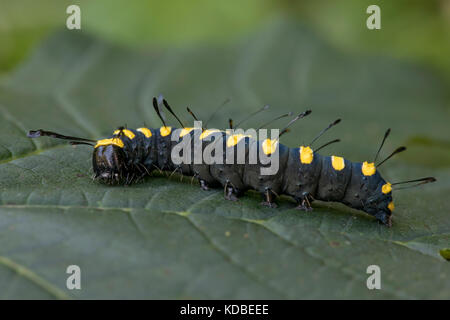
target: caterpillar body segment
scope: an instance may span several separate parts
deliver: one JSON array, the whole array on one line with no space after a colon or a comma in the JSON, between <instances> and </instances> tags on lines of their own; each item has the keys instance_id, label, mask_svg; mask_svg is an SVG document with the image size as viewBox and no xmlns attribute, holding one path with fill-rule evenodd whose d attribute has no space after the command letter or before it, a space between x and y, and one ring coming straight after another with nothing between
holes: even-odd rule
<instances>
[{"instance_id":1,"label":"caterpillar body segment","mask_svg":"<svg viewBox=\"0 0 450 320\"><path fill-rule=\"evenodd\" d=\"M344 159L344 167L338 171L333 165L333 156L323 156L314 152L312 163L304 164L297 160L300 152L300 148L291 148L288 163L286 167L284 189L282 193L293 197L299 204L299 209L310 210L310 202L314 200L340 202L352 208L361 210L374 216L380 221L387 225L391 224L390 218L393 210L389 210L389 204L392 203L392 191L382 193L382 187L388 184L381 176L378 171L369 176L365 176L362 171L362 163L354 162Z\"/></svg>"}]
</instances>

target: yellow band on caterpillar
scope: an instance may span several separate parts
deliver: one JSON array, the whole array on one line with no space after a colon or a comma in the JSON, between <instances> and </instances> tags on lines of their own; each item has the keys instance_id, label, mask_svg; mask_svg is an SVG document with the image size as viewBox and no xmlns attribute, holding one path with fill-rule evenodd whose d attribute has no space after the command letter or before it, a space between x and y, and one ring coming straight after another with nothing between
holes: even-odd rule
<instances>
[{"instance_id":1,"label":"yellow band on caterpillar","mask_svg":"<svg viewBox=\"0 0 450 320\"><path fill-rule=\"evenodd\" d=\"M200 136L200 138L198 139L202 140L212 134L215 133L221 132L220 130L216 129L206 129L208 130L204 130Z\"/></svg>"},{"instance_id":2,"label":"yellow band on caterpillar","mask_svg":"<svg viewBox=\"0 0 450 320\"><path fill-rule=\"evenodd\" d=\"M362 165L362 171L363 175L368 176L372 176L376 171L375 164L373 163L369 163L365 161Z\"/></svg>"},{"instance_id":3,"label":"yellow band on caterpillar","mask_svg":"<svg viewBox=\"0 0 450 320\"><path fill-rule=\"evenodd\" d=\"M124 129L120 130L116 130L112 133L115 135L117 135L122 131L124 135L128 137L129 139L133 139L135 136L135 134L131 131L127 129Z\"/></svg>"},{"instance_id":4,"label":"yellow band on caterpillar","mask_svg":"<svg viewBox=\"0 0 450 320\"><path fill-rule=\"evenodd\" d=\"M391 183L388 182L382 186L382 192L383 194L387 194L392 191Z\"/></svg>"},{"instance_id":5,"label":"yellow band on caterpillar","mask_svg":"<svg viewBox=\"0 0 450 320\"><path fill-rule=\"evenodd\" d=\"M146 128L138 128L137 131L138 131L145 135L147 137L145 138L150 138L152 135L152 133L150 129Z\"/></svg>"},{"instance_id":6,"label":"yellow band on caterpillar","mask_svg":"<svg viewBox=\"0 0 450 320\"><path fill-rule=\"evenodd\" d=\"M278 145L278 140L275 140L267 139L263 141L262 145L262 149L264 153L264 154L269 155L273 153L276 149Z\"/></svg>"},{"instance_id":7,"label":"yellow band on caterpillar","mask_svg":"<svg viewBox=\"0 0 450 320\"><path fill-rule=\"evenodd\" d=\"M314 154L312 149L308 146L304 147L305 146L301 146L300 149L300 160L302 164L310 164L313 160Z\"/></svg>"},{"instance_id":8,"label":"yellow band on caterpillar","mask_svg":"<svg viewBox=\"0 0 450 320\"><path fill-rule=\"evenodd\" d=\"M191 132L194 128L183 128L181 131L179 136L180 138L186 135Z\"/></svg>"},{"instance_id":9,"label":"yellow band on caterpillar","mask_svg":"<svg viewBox=\"0 0 450 320\"><path fill-rule=\"evenodd\" d=\"M121 148L125 147L124 146L124 144L120 138L112 138L108 139L98 140L97 143L94 148L96 148L100 146L115 145Z\"/></svg>"},{"instance_id":10,"label":"yellow band on caterpillar","mask_svg":"<svg viewBox=\"0 0 450 320\"><path fill-rule=\"evenodd\" d=\"M392 212L394 211L395 207L394 203L392 202L391 201L388 205L388 209Z\"/></svg>"},{"instance_id":11,"label":"yellow band on caterpillar","mask_svg":"<svg viewBox=\"0 0 450 320\"><path fill-rule=\"evenodd\" d=\"M332 156L331 159L332 164L333 168L337 171L340 171L345 168L345 163L344 158L336 156Z\"/></svg>"},{"instance_id":12,"label":"yellow band on caterpillar","mask_svg":"<svg viewBox=\"0 0 450 320\"><path fill-rule=\"evenodd\" d=\"M250 137L249 135L239 134L235 134L230 136L229 137L227 140L227 147L232 147L236 145L241 140L246 137Z\"/></svg>"},{"instance_id":13,"label":"yellow band on caterpillar","mask_svg":"<svg viewBox=\"0 0 450 320\"><path fill-rule=\"evenodd\" d=\"M173 128L166 126L164 126L160 128L160 132L161 136L166 137L164 136L168 136L171 133L172 129Z\"/></svg>"}]
</instances>

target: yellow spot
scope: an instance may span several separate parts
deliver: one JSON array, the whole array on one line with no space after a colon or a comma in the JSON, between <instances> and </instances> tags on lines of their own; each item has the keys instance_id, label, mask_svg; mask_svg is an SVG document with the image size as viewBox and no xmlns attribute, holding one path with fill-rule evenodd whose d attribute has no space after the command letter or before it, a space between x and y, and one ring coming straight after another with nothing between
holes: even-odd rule
<instances>
[{"instance_id":1,"label":"yellow spot","mask_svg":"<svg viewBox=\"0 0 450 320\"><path fill-rule=\"evenodd\" d=\"M375 165L374 163L369 163L365 161L362 165L362 173L366 176L371 176L371 175L375 174L376 170Z\"/></svg>"},{"instance_id":2,"label":"yellow spot","mask_svg":"<svg viewBox=\"0 0 450 320\"><path fill-rule=\"evenodd\" d=\"M239 134L234 134L236 135L231 135L227 140L227 147L232 147L236 145L241 140L246 137L250 137L249 135Z\"/></svg>"},{"instance_id":3,"label":"yellow spot","mask_svg":"<svg viewBox=\"0 0 450 320\"><path fill-rule=\"evenodd\" d=\"M392 213L394 211L395 207L393 202L391 202L388 204L388 208Z\"/></svg>"},{"instance_id":4,"label":"yellow spot","mask_svg":"<svg viewBox=\"0 0 450 320\"><path fill-rule=\"evenodd\" d=\"M225 234L226 237L229 237L231 235L230 231L226 231Z\"/></svg>"},{"instance_id":5,"label":"yellow spot","mask_svg":"<svg viewBox=\"0 0 450 320\"><path fill-rule=\"evenodd\" d=\"M221 132L220 130L216 129L206 129L208 130L204 130L200 136L200 140L202 140L210 135L214 133Z\"/></svg>"},{"instance_id":6,"label":"yellow spot","mask_svg":"<svg viewBox=\"0 0 450 320\"><path fill-rule=\"evenodd\" d=\"M166 137L164 136L168 136L171 132L172 128L167 126L162 127L160 128L160 132L161 136Z\"/></svg>"},{"instance_id":7,"label":"yellow spot","mask_svg":"<svg viewBox=\"0 0 450 320\"><path fill-rule=\"evenodd\" d=\"M194 128L183 128L181 131L179 136L180 138L186 135L191 132Z\"/></svg>"},{"instance_id":8,"label":"yellow spot","mask_svg":"<svg viewBox=\"0 0 450 320\"><path fill-rule=\"evenodd\" d=\"M119 138L111 138L109 139L98 140L97 143L94 148L96 148L100 146L115 145L121 148L125 147L121 139Z\"/></svg>"},{"instance_id":9,"label":"yellow spot","mask_svg":"<svg viewBox=\"0 0 450 320\"><path fill-rule=\"evenodd\" d=\"M331 159L333 168L338 171L340 171L345 168L345 165L344 158L336 156L332 156Z\"/></svg>"},{"instance_id":10,"label":"yellow spot","mask_svg":"<svg viewBox=\"0 0 450 320\"><path fill-rule=\"evenodd\" d=\"M150 138L152 135L152 133L150 129L146 128L138 128L137 131L138 131L145 135L147 137L145 138Z\"/></svg>"},{"instance_id":11,"label":"yellow spot","mask_svg":"<svg viewBox=\"0 0 450 320\"><path fill-rule=\"evenodd\" d=\"M313 160L313 151L308 145L307 147L301 146L300 149L300 160L302 164L310 164Z\"/></svg>"},{"instance_id":12,"label":"yellow spot","mask_svg":"<svg viewBox=\"0 0 450 320\"><path fill-rule=\"evenodd\" d=\"M264 154L269 155L273 153L276 149L278 145L278 140L275 140L267 139L263 141L262 145L262 149L264 153Z\"/></svg>"},{"instance_id":13,"label":"yellow spot","mask_svg":"<svg viewBox=\"0 0 450 320\"><path fill-rule=\"evenodd\" d=\"M382 186L382 192L383 194L387 194L391 192L392 190L391 183L388 182Z\"/></svg>"},{"instance_id":14,"label":"yellow spot","mask_svg":"<svg viewBox=\"0 0 450 320\"><path fill-rule=\"evenodd\" d=\"M122 131L124 135L128 137L129 139L133 139L135 136L135 134L131 131L127 129L122 129L124 130L115 130L113 134L116 135L117 135Z\"/></svg>"}]
</instances>

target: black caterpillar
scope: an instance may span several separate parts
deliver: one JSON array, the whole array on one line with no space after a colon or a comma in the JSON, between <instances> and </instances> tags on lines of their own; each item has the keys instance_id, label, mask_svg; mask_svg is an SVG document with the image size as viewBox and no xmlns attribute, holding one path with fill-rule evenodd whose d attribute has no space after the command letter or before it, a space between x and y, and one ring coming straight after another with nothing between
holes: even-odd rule
<instances>
[{"instance_id":1,"label":"black caterpillar","mask_svg":"<svg viewBox=\"0 0 450 320\"><path fill-rule=\"evenodd\" d=\"M94 147L92 162L95 179L108 184L130 184L150 174L153 170L179 172L184 175L197 178L203 190L223 186L225 199L235 201L247 190L252 189L262 193L264 206L276 207L275 198L282 194L293 197L301 210L312 210L311 202L316 200L340 202L352 208L361 210L373 216L389 228L393 224L391 219L394 208L392 197L392 187L399 184L417 182L417 185L436 181L433 177L424 178L395 183L386 182L377 170L379 166L395 154L405 150L405 146L398 148L384 160L375 166L376 159L391 129L388 129L373 162L353 162L337 156L322 156L316 151L329 144L340 140L334 140L313 151L311 145L294 148L287 147L275 140L267 139L259 141L240 134L231 135L221 130L198 128L186 128L164 99L163 103L170 113L180 122L182 129L177 130L167 126L160 112L158 101L155 97L152 104L164 125L159 129L139 128L135 130L120 127L109 138L98 141L62 135L45 130L29 131L28 136L32 138L44 136L67 140L72 144L87 144ZM222 141L225 150L236 149L240 144L244 144L246 162L242 164L216 164L194 163L174 164L171 158L171 152L179 142L171 139L185 136L202 140L201 152L209 145ZM278 147L279 161L279 170L273 175L262 175L260 169L264 166L258 157L257 164L249 164L248 155L251 145L270 157ZM300 114L282 130L280 136L288 131L287 127L297 120L309 114L309 110ZM339 118L322 131L313 142L327 130L340 121ZM192 116L197 120L194 114L188 109ZM233 124L230 118L230 129Z\"/></svg>"}]
</instances>

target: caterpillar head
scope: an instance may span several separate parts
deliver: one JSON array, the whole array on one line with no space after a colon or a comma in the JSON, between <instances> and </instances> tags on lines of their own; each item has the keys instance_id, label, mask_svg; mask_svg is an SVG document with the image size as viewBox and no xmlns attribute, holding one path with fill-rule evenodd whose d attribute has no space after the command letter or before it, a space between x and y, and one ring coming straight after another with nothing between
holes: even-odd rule
<instances>
[{"instance_id":1,"label":"caterpillar head","mask_svg":"<svg viewBox=\"0 0 450 320\"><path fill-rule=\"evenodd\" d=\"M127 177L126 156L123 147L123 142L118 138L99 140L95 147L92 160L93 162L93 169L95 176L94 176L98 181L109 184L121 184L125 182Z\"/></svg>"}]
</instances>

